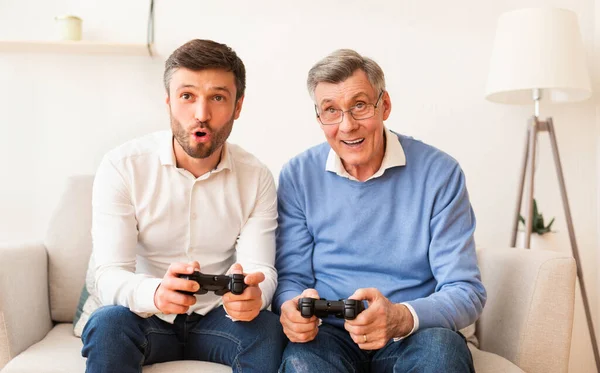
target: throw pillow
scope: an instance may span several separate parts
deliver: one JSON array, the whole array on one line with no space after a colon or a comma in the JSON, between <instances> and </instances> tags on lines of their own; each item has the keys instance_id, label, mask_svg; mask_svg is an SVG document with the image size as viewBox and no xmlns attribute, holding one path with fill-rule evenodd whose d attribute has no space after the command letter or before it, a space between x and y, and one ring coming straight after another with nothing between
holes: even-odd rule
<instances>
[{"instance_id":1,"label":"throw pillow","mask_svg":"<svg viewBox=\"0 0 600 373\"><path fill-rule=\"evenodd\" d=\"M73 322L73 331L75 336L80 337L85 326L89 318L94 311L102 305L95 289L95 261L92 253L89 261L86 276L86 280L81 293Z\"/></svg>"}]
</instances>

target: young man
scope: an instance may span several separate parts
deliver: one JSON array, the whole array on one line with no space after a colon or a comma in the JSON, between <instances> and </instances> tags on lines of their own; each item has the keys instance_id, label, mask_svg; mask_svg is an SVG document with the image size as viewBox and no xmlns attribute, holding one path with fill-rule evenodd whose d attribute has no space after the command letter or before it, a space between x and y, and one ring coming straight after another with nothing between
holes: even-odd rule
<instances>
[{"instance_id":1,"label":"young man","mask_svg":"<svg viewBox=\"0 0 600 373\"><path fill-rule=\"evenodd\" d=\"M279 212L276 267L279 274L279 284L273 300L273 306L291 343L286 346L280 371L288 372L473 372L473 363L464 338L456 331L476 321L487 299L476 261L474 239L475 219L468 197L464 176L457 162L445 153L412 138L394 133L384 126L392 107L381 68L374 61L351 50L339 50L318 62L309 72L308 88L315 104L316 116L328 142L312 148L292 159L281 171L278 194ZM369 307L351 321L329 317L321 320L316 317L304 318L297 309L299 297L334 299L348 298L367 301Z\"/></svg>"},{"instance_id":2,"label":"young man","mask_svg":"<svg viewBox=\"0 0 600 373\"><path fill-rule=\"evenodd\" d=\"M87 372L140 372L143 365L176 360L203 360L229 365L236 372L276 372L285 341L277 316L267 310L278 281L274 267L277 209L274 181L268 169L254 157L240 148L226 141L242 108L245 86L245 67L235 52L225 45L207 40L192 40L174 51L166 62L164 77L171 130L152 134L129 142L109 152L99 166L93 189L93 253L96 264L96 286L104 307L93 313L84 330L82 355L87 358ZM200 295L184 294L200 289L197 282L180 278L180 274L193 274L197 269L206 274L245 273L245 289L242 294L227 293L221 297L211 292Z\"/></svg>"}]
</instances>

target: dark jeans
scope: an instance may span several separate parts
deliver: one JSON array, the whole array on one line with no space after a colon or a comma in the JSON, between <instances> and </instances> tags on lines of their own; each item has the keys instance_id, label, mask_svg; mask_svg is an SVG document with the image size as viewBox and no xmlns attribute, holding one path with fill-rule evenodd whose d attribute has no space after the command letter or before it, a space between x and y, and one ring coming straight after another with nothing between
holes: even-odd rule
<instances>
[{"instance_id":1,"label":"dark jeans","mask_svg":"<svg viewBox=\"0 0 600 373\"><path fill-rule=\"evenodd\" d=\"M346 373L350 372L397 373L474 373L472 358L464 338L461 334L445 328L433 328L420 330L406 339L396 342L391 341L381 349L373 351L366 351L359 349L358 345L354 343L346 330L328 324L324 324L319 327L319 331L315 340L307 343L288 343L283 356L283 361L279 372L284 373Z\"/></svg>"},{"instance_id":2,"label":"dark jeans","mask_svg":"<svg viewBox=\"0 0 600 373\"><path fill-rule=\"evenodd\" d=\"M204 316L196 315L179 315L173 324L166 323L157 317L143 318L133 313L127 308L120 306L107 306L96 310L89 319L82 333L83 348L82 355L87 358L86 373L142 372L142 365L178 360L197 360L213 362L231 366L235 373L266 372L276 372L281 362L281 356L287 340L283 332L277 316L269 311L261 311L258 317L250 322L234 322L227 318L223 307L216 308Z\"/></svg>"}]
</instances>

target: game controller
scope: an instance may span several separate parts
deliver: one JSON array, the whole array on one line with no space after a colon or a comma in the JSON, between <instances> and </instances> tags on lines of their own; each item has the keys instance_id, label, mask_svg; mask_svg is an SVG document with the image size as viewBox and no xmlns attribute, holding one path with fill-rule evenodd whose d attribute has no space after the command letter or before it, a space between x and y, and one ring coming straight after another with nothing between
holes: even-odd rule
<instances>
[{"instance_id":1,"label":"game controller","mask_svg":"<svg viewBox=\"0 0 600 373\"><path fill-rule=\"evenodd\" d=\"M231 291L234 295L241 295L247 286L244 281L245 276L243 274L221 275L216 275L204 274L196 270L193 274L179 274L178 277L181 278L194 281L200 285L199 290L194 293L193 292L181 291L180 292L191 295L196 294L205 294L209 291L213 291L217 295L221 296Z\"/></svg>"},{"instance_id":2,"label":"game controller","mask_svg":"<svg viewBox=\"0 0 600 373\"><path fill-rule=\"evenodd\" d=\"M352 320L356 318L358 314L364 310L364 306L362 300L345 299L341 299L337 301L332 301L321 298L322 299L308 298L299 298L297 310L298 308L303 318L309 318L314 315L320 318L328 317L329 315L333 315L338 318L343 318L348 320Z\"/></svg>"}]
</instances>

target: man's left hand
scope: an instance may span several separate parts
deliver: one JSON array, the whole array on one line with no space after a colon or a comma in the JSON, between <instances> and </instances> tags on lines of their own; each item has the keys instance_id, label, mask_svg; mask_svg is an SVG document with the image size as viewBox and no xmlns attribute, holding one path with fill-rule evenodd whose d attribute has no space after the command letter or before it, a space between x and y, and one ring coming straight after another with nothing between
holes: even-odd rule
<instances>
[{"instance_id":1,"label":"man's left hand","mask_svg":"<svg viewBox=\"0 0 600 373\"><path fill-rule=\"evenodd\" d=\"M252 321L259 313L262 306L262 292L258 285L260 283L265 280L265 275L261 272L253 272L255 273L245 274L245 278L244 282L248 286L241 295L236 295L230 292L223 295L223 305L228 315L232 317L234 320L243 321ZM240 264L236 263L231 267L230 274L243 274L243 269Z\"/></svg>"},{"instance_id":2,"label":"man's left hand","mask_svg":"<svg viewBox=\"0 0 600 373\"><path fill-rule=\"evenodd\" d=\"M359 289L348 299L367 300L369 306L353 320L346 320L344 325L354 341L362 350L375 350L384 347L390 339L397 337L403 337L412 331L414 323L412 315L407 307L401 304L394 304L382 295L380 291L374 288L367 288L363 289Z\"/></svg>"}]
</instances>

